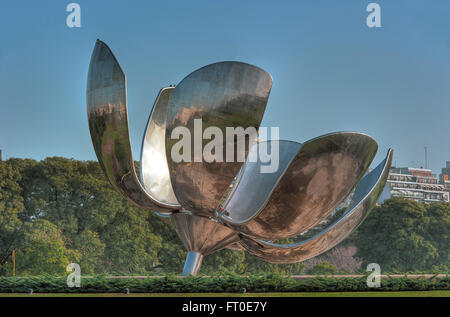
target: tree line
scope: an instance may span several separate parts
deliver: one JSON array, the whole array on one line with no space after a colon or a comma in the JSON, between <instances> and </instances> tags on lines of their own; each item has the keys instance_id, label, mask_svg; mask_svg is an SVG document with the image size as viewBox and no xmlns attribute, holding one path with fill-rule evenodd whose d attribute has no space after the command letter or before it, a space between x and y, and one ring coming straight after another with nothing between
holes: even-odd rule
<instances>
[{"instance_id":1,"label":"tree line","mask_svg":"<svg viewBox=\"0 0 450 317\"><path fill-rule=\"evenodd\" d=\"M76 160L58 157L51 157L41 161L26 159L11 159L0 162L0 275L9 276L12 271L12 250L15 250L16 268L17 275L64 274L68 263L79 263L83 274L151 274L156 272L181 273L186 253L172 225L166 223L153 213L131 203L114 190L105 177L97 162ZM362 259L364 265L373 262L379 263L384 271L397 271L432 270L449 271L449 256L450 204L441 203L428 205L400 199L391 199L374 210L360 227L346 242L354 244L358 249L357 256ZM262 272L269 273L296 274L304 272L304 263L285 265L270 264L244 252L225 249L205 257L201 273L227 272L240 274Z\"/></svg>"}]
</instances>

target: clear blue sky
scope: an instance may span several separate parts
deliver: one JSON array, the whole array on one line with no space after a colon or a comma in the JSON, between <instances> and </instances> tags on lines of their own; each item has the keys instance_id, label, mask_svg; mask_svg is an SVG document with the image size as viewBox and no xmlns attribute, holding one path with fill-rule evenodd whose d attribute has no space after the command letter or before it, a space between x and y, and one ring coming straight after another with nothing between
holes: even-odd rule
<instances>
[{"instance_id":1,"label":"clear blue sky","mask_svg":"<svg viewBox=\"0 0 450 317\"><path fill-rule=\"evenodd\" d=\"M375 137L380 147L375 163L381 160L390 146L396 150L396 165L424 166L424 144L429 147L429 165L436 174L450 156L450 1L442 0L424 1L375 1L381 5L381 28L366 27L366 5L373 1L263 1L259 0L187 1L121 1L79 0L82 16L82 27L69 29L66 25L66 5L73 1L55 0L0 0L0 147L7 157L16 157L42 159L48 156L62 156L85 160L95 159L87 124L85 92L89 60L96 38L104 40L112 49L126 73L128 82L129 117L134 156L138 160L141 138L149 112L159 89L164 86L177 83L193 70L210 63L226 60L238 60L259 66L273 75L274 83L263 122L263 126L279 126L281 138L303 141L333 131L360 131Z\"/></svg>"}]
</instances>

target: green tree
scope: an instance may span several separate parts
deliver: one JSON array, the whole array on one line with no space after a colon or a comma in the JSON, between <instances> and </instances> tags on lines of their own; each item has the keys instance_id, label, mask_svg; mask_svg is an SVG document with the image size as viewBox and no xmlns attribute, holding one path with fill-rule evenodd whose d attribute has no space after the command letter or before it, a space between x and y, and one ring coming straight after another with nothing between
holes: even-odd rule
<instances>
[{"instance_id":1,"label":"green tree","mask_svg":"<svg viewBox=\"0 0 450 317\"><path fill-rule=\"evenodd\" d=\"M23 200L21 193L21 188L19 183L21 178L20 172L10 164L7 162L0 161L0 270L10 258L13 247L14 248L21 231L22 223L20 216L24 209Z\"/></svg>"},{"instance_id":2,"label":"green tree","mask_svg":"<svg viewBox=\"0 0 450 317\"><path fill-rule=\"evenodd\" d=\"M23 174L22 184L25 208L29 217L46 219L58 226L67 237L69 245L74 237L85 230L99 231L114 217L114 213L121 207L123 199L113 189L100 170L98 163L94 162L83 162L57 157L51 157L35 164L28 164L23 167L22 176Z\"/></svg>"},{"instance_id":3,"label":"green tree","mask_svg":"<svg viewBox=\"0 0 450 317\"><path fill-rule=\"evenodd\" d=\"M158 260L158 253L162 246L162 238L156 235L152 232L148 222L149 211L132 205L126 202L100 234L101 239L106 245L105 254L107 269L110 272L115 272L128 274L133 273L144 273L151 270L153 266Z\"/></svg>"},{"instance_id":4,"label":"green tree","mask_svg":"<svg viewBox=\"0 0 450 317\"><path fill-rule=\"evenodd\" d=\"M177 234L174 225L168 219L164 220L159 216L152 212L149 212L147 220L152 232L156 235L162 238L162 247L159 249L156 265L161 265L164 272L178 274L182 271L187 252Z\"/></svg>"},{"instance_id":5,"label":"green tree","mask_svg":"<svg viewBox=\"0 0 450 317\"><path fill-rule=\"evenodd\" d=\"M60 230L53 224L43 219L39 219L34 222L25 224L23 235L16 251L16 271L18 275L37 275L45 273L50 274L65 274L67 265L72 262L79 262L80 258L79 254L73 250L68 250L65 246L63 236Z\"/></svg>"},{"instance_id":6,"label":"green tree","mask_svg":"<svg viewBox=\"0 0 450 317\"><path fill-rule=\"evenodd\" d=\"M159 264L162 265L163 271L167 273L174 273L178 274L182 271L187 252L181 244L181 242L168 241L170 242L165 241L165 237L163 237L162 247L159 252L158 255Z\"/></svg>"},{"instance_id":7,"label":"green tree","mask_svg":"<svg viewBox=\"0 0 450 317\"><path fill-rule=\"evenodd\" d=\"M204 259L201 272L205 274L224 273L226 272L231 273L243 273L245 270L245 263L244 265L245 257L245 252L241 251L226 249L224 249L219 251L215 252L208 256Z\"/></svg>"},{"instance_id":8,"label":"green tree","mask_svg":"<svg viewBox=\"0 0 450 317\"><path fill-rule=\"evenodd\" d=\"M74 239L73 247L80 253L81 259L79 263L83 274L94 273L107 273L105 269L104 254L106 244L102 242L100 238L98 233L89 230L85 230L76 236Z\"/></svg>"},{"instance_id":9,"label":"green tree","mask_svg":"<svg viewBox=\"0 0 450 317\"><path fill-rule=\"evenodd\" d=\"M21 182L25 204L26 212L28 219L44 219L55 225L60 229L63 236L65 247L79 251L81 257L82 272L89 272L102 273L107 271L114 272L143 272L151 266L157 256L157 251L161 247L160 238L152 234L150 225L147 219L150 212L134 206L115 191L101 170L97 162L85 162L57 157L51 157L39 162L35 162L26 164L18 159L15 164L22 169L23 178Z\"/></svg>"},{"instance_id":10,"label":"green tree","mask_svg":"<svg viewBox=\"0 0 450 317\"><path fill-rule=\"evenodd\" d=\"M358 249L356 256L363 260L363 267L372 262L378 263L383 271L388 272L398 271L403 272L421 270L429 270L435 265L439 265L442 259L448 259L448 235L450 228L443 220L448 219L448 204L442 204L440 208L436 205L428 205L400 198L392 198L373 210L367 218L358 229L353 239ZM432 233L437 228L439 233ZM436 224L441 221L443 225ZM435 217L438 213L441 217Z\"/></svg>"},{"instance_id":11,"label":"green tree","mask_svg":"<svg viewBox=\"0 0 450 317\"><path fill-rule=\"evenodd\" d=\"M433 269L440 272L450 272L450 203L433 203L427 206L427 217L424 222L426 227L426 232L424 236L428 241L432 241L433 245L436 249L438 254L433 264Z\"/></svg>"}]
</instances>

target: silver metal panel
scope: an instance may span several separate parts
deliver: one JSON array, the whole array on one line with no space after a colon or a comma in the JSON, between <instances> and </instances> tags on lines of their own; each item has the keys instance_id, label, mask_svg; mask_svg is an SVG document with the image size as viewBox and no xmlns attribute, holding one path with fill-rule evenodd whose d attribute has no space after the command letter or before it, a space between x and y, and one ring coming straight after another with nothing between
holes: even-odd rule
<instances>
[{"instance_id":1,"label":"silver metal panel","mask_svg":"<svg viewBox=\"0 0 450 317\"><path fill-rule=\"evenodd\" d=\"M306 142L301 146L294 142L279 141L280 163L280 170L276 173L259 173L260 161L254 163L246 162L240 180L235 184L236 188L227 199L224 208L229 216L221 216L225 222L241 233L260 239L275 240L293 237L313 227L330 215L355 187L357 183L364 175L377 151L377 145L375 141L365 134L353 132L338 132L325 135Z\"/></svg>"},{"instance_id":2,"label":"silver metal panel","mask_svg":"<svg viewBox=\"0 0 450 317\"><path fill-rule=\"evenodd\" d=\"M259 142L253 146L248 157L257 157L257 161L251 161L248 159L242 167L232 188L229 192L223 205L223 211L217 214L226 222L239 225L250 221L266 204L272 192L296 155L301 147L300 143L282 140L271 140L269 141ZM258 152L260 146L265 145L269 154L278 149L279 157L278 169L273 173L261 173L261 167L267 163L261 162ZM235 226L239 229L241 227Z\"/></svg>"},{"instance_id":3,"label":"silver metal panel","mask_svg":"<svg viewBox=\"0 0 450 317\"><path fill-rule=\"evenodd\" d=\"M203 255L207 255L240 241L239 237L235 231L219 223L213 219L188 214L185 212L172 214L170 217L183 244L188 251L194 251Z\"/></svg>"},{"instance_id":4,"label":"silver metal panel","mask_svg":"<svg viewBox=\"0 0 450 317\"><path fill-rule=\"evenodd\" d=\"M167 163L165 147L166 117L170 95L174 87L166 87L161 89L155 102L145 130L141 151L140 170L141 182L149 195L158 203L177 209L181 207L178 202L173 191Z\"/></svg>"},{"instance_id":5,"label":"silver metal panel","mask_svg":"<svg viewBox=\"0 0 450 317\"><path fill-rule=\"evenodd\" d=\"M116 59L106 44L97 40L91 59L88 76L87 91L87 109L90 132L95 151L100 164L107 177L113 186L125 196L140 206L155 211L163 213L170 213L174 208L158 202L148 195L140 183L136 175L129 137L127 110L126 85L125 75Z\"/></svg>"},{"instance_id":6,"label":"silver metal panel","mask_svg":"<svg viewBox=\"0 0 450 317\"><path fill-rule=\"evenodd\" d=\"M349 210L339 219L322 232L307 240L292 244L285 245L272 243L260 240L254 240L249 237L242 236L241 243L246 250L252 254L268 262L281 264L286 263L293 263L303 261L318 255L330 249L335 246L347 237L363 221L375 204L385 185L389 172L392 161L393 153L392 149L388 151L387 156L378 166L363 178L356 188L352 198Z\"/></svg>"},{"instance_id":7,"label":"silver metal panel","mask_svg":"<svg viewBox=\"0 0 450 317\"><path fill-rule=\"evenodd\" d=\"M189 251L186 258L185 264L183 269L182 276L195 275L193 276L197 275L201 267L202 262L204 257L203 255L197 252L191 251Z\"/></svg>"},{"instance_id":8,"label":"silver metal panel","mask_svg":"<svg viewBox=\"0 0 450 317\"><path fill-rule=\"evenodd\" d=\"M224 137L226 133L226 127L253 127L258 128L263 116L272 84L272 78L268 73L261 69L248 64L237 62L222 62L206 66L190 74L179 83L171 94L167 116L166 151L171 180L176 197L181 205L195 214L206 216L213 216L220 201L244 162L214 162L208 163L200 157L201 162L194 162L194 141L191 145L192 162L174 162L171 157L172 146L179 141L171 139L172 130L180 126L187 127L191 132L191 136L194 137L194 119L202 119L202 133L207 128L212 126L220 128ZM232 140L234 149L235 159L237 156L236 140ZM222 152L226 159L226 141ZM203 146L210 141L202 139Z\"/></svg>"}]
</instances>

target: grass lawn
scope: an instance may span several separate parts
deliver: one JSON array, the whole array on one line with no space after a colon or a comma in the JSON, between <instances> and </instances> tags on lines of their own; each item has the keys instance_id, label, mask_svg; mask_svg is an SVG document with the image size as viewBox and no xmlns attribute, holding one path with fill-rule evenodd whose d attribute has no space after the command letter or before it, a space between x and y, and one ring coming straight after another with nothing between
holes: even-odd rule
<instances>
[{"instance_id":1,"label":"grass lawn","mask_svg":"<svg viewBox=\"0 0 450 317\"><path fill-rule=\"evenodd\" d=\"M19 293L0 293L0 297L450 297L450 290L436 290L434 291L409 291L391 292L387 291L371 292L323 292L277 293L247 293L243 294L239 293L134 293L127 295L128 294L112 293L40 293L29 294Z\"/></svg>"}]
</instances>

